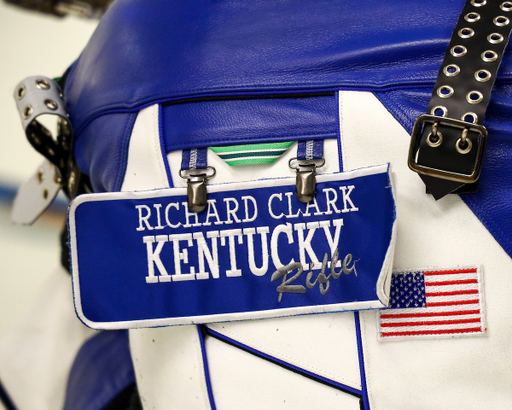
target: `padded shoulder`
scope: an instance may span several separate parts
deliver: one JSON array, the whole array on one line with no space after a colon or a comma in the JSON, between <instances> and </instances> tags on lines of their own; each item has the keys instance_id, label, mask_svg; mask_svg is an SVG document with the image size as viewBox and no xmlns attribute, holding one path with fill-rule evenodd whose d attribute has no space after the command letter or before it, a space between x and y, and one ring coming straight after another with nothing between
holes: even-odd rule
<instances>
[{"instance_id":1,"label":"padded shoulder","mask_svg":"<svg viewBox=\"0 0 512 410\"><path fill-rule=\"evenodd\" d=\"M434 82L449 40L465 1L434 0L427 3L407 0L389 2L374 0L321 1L317 0L291 1L222 1L117 0L105 15L81 56L72 67L65 90L69 108L75 129L79 131L92 118L107 112L136 110L155 103L216 95L222 95L309 91L344 88L359 89L379 89L427 85ZM501 75L510 76L511 71L510 57L506 57Z\"/></svg>"}]
</instances>

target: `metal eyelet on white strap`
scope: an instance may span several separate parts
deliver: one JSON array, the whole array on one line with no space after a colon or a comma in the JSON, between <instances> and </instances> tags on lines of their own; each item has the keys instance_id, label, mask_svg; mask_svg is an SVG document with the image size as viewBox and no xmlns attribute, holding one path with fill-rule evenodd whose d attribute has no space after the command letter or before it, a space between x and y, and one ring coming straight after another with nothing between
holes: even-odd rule
<instances>
[{"instance_id":1,"label":"metal eyelet on white strap","mask_svg":"<svg viewBox=\"0 0 512 410\"><path fill-rule=\"evenodd\" d=\"M488 51L484 51L481 55L482 60L485 62L493 62L497 60L498 56L498 55L495 51L491 50L486 50Z\"/></svg>"},{"instance_id":2,"label":"metal eyelet on white strap","mask_svg":"<svg viewBox=\"0 0 512 410\"><path fill-rule=\"evenodd\" d=\"M477 81L482 82L486 82L490 80L492 75L491 74L488 70L483 70L483 69L475 72L474 76Z\"/></svg>"},{"instance_id":3,"label":"metal eyelet on white strap","mask_svg":"<svg viewBox=\"0 0 512 410\"><path fill-rule=\"evenodd\" d=\"M25 120L29 118L32 114L33 113L33 109L31 105L29 105L25 107L23 111L23 116Z\"/></svg>"},{"instance_id":4,"label":"metal eyelet on white strap","mask_svg":"<svg viewBox=\"0 0 512 410\"><path fill-rule=\"evenodd\" d=\"M478 13L474 12L467 13L464 17L465 20L471 23L478 21L480 19L480 15Z\"/></svg>"},{"instance_id":5,"label":"metal eyelet on white strap","mask_svg":"<svg viewBox=\"0 0 512 410\"><path fill-rule=\"evenodd\" d=\"M452 47L450 51L451 55L457 58L460 57L464 56L467 52L467 48L461 45L457 45L453 47Z\"/></svg>"},{"instance_id":6,"label":"metal eyelet on white strap","mask_svg":"<svg viewBox=\"0 0 512 410\"><path fill-rule=\"evenodd\" d=\"M447 113L447 109L445 106L439 105L434 107L431 110L431 115L434 115L442 117L446 117Z\"/></svg>"},{"instance_id":7,"label":"metal eyelet on white strap","mask_svg":"<svg viewBox=\"0 0 512 410\"><path fill-rule=\"evenodd\" d=\"M463 115L462 115L461 119L466 122L473 123L475 123L474 124L478 122L478 117L476 113L472 112L468 112Z\"/></svg>"},{"instance_id":8,"label":"metal eyelet on white strap","mask_svg":"<svg viewBox=\"0 0 512 410\"><path fill-rule=\"evenodd\" d=\"M458 35L460 38L464 38L464 39L472 37L475 33L473 29L469 28L465 27L467 28L463 28L458 31Z\"/></svg>"},{"instance_id":9,"label":"metal eyelet on white strap","mask_svg":"<svg viewBox=\"0 0 512 410\"><path fill-rule=\"evenodd\" d=\"M483 95L481 92L477 91L474 90L469 92L466 97L467 102L471 104L476 104L480 103L483 99Z\"/></svg>"},{"instance_id":10,"label":"metal eyelet on white strap","mask_svg":"<svg viewBox=\"0 0 512 410\"><path fill-rule=\"evenodd\" d=\"M44 79L40 78L42 79L38 79L35 81L37 88L38 88L42 90L48 90L50 89L50 85L48 81Z\"/></svg>"},{"instance_id":11,"label":"metal eyelet on white strap","mask_svg":"<svg viewBox=\"0 0 512 410\"><path fill-rule=\"evenodd\" d=\"M445 85L441 86L440 86L437 91L437 95L441 98L448 98L452 96L454 92L454 90L452 87Z\"/></svg>"},{"instance_id":12,"label":"metal eyelet on white strap","mask_svg":"<svg viewBox=\"0 0 512 410\"><path fill-rule=\"evenodd\" d=\"M487 1L485 0L471 0L470 4L476 7L481 7L487 4Z\"/></svg>"},{"instance_id":13,"label":"metal eyelet on white strap","mask_svg":"<svg viewBox=\"0 0 512 410\"><path fill-rule=\"evenodd\" d=\"M454 64L449 64L443 68L443 72L446 76L451 77L453 77L459 74L460 72L460 68L458 65Z\"/></svg>"},{"instance_id":14,"label":"metal eyelet on white strap","mask_svg":"<svg viewBox=\"0 0 512 410\"><path fill-rule=\"evenodd\" d=\"M512 2L510 1L504 1L500 6L501 10L505 11L506 12L512 11Z\"/></svg>"},{"instance_id":15,"label":"metal eyelet on white strap","mask_svg":"<svg viewBox=\"0 0 512 410\"><path fill-rule=\"evenodd\" d=\"M507 17L503 16L498 16L493 19L493 23L497 26L501 27L506 26L510 23L510 21Z\"/></svg>"},{"instance_id":16,"label":"metal eyelet on white strap","mask_svg":"<svg viewBox=\"0 0 512 410\"><path fill-rule=\"evenodd\" d=\"M503 35L502 35L498 33L492 33L486 37L489 43L494 44L500 44L504 39Z\"/></svg>"},{"instance_id":17,"label":"metal eyelet on white strap","mask_svg":"<svg viewBox=\"0 0 512 410\"><path fill-rule=\"evenodd\" d=\"M16 94L16 96L18 100L22 100L24 98L26 91L26 90L25 86L21 86L17 89Z\"/></svg>"},{"instance_id":18,"label":"metal eyelet on white strap","mask_svg":"<svg viewBox=\"0 0 512 410\"><path fill-rule=\"evenodd\" d=\"M49 109L53 111L57 110L58 108L58 104L54 101L50 99L46 99L44 102L45 106Z\"/></svg>"}]
</instances>

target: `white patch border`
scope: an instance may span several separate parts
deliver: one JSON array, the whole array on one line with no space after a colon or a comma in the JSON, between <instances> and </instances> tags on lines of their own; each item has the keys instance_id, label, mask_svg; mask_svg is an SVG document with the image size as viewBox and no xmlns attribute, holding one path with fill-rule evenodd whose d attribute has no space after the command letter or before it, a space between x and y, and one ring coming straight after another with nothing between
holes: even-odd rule
<instances>
[{"instance_id":1,"label":"white patch border","mask_svg":"<svg viewBox=\"0 0 512 410\"><path fill-rule=\"evenodd\" d=\"M275 310L207 315L188 317L150 319L110 322L95 322L87 318L82 309L79 282L79 274L75 216L77 208L83 203L127 199L135 200L186 195L187 188L166 188L141 191L126 191L88 194L80 195L71 202L68 211L68 220L74 302L76 314L81 321L88 327L99 330L129 329L224 322L271 318L324 313L333 313L358 310L380 309L386 306L389 301L389 288L396 240L396 204L394 207L395 216L393 222L391 240L386 253L376 286L377 295L381 300L345 303L317 306L305 306ZM296 182L295 177L282 177L256 180L252 181L212 184L208 186L208 192L223 192L228 185L230 191L244 190L248 188L260 188L268 186L271 180L273 186L295 186ZM387 173L391 183L391 175L390 164L384 164L340 173L320 174L316 176L317 182L340 181L349 180L360 177ZM395 205L396 201L394 189L390 190Z\"/></svg>"}]
</instances>

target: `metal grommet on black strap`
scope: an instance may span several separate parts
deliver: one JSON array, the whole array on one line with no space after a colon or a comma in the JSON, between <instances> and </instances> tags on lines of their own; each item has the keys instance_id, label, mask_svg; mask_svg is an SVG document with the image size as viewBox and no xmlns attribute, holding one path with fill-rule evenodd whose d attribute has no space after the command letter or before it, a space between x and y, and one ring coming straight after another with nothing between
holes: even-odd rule
<instances>
[{"instance_id":1,"label":"metal grommet on black strap","mask_svg":"<svg viewBox=\"0 0 512 410\"><path fill-rule=\"evenodd\" d=\"M493 44L497 44L501 43L504 39L503 35L502 35L498 33L492 33L488 35L487 39L489 43Z\"/></svg>"},{"instance_id":2,"label":"metal grommet on black strap","mask_svg":"<svg viewBox=\"0 0 512 410\"><path fill-rule=\"evenodd\" d=\"M467 48L461 45L456 45L452 47L450 51L453 57L459 58L462 57L467 54Z\"/></svg>"},{"instance_id":3,"label":"metal grommet on black strap","mask_svg":"<svg viewBox=\"0 0 512 410\"><path fill-rule=\"evenodd\" d=\"M474 12L470 12L465 15L464 18L466 21L471 23L479 21L481 17L479 13Z\"/></svg>"},{"instance_id":4,"label":"metal grommet on black strap","mask_svg":"<svg viewBox=\"0 0 512 410\"><path fill-rule=\"evenodd\" d=\"M473 104L479 104L483 99L483 95L481 92L474 90L472 90L466 95L466 99L468 103Z\"/></svg>"},{"instance_id":5,"label":"metal grommet on black strap","mask_svg":"<svg viewBox=\"0 0 512 410\"><path fill-rule=\"evenodd\" d=\"M473 112L467 112L462 115L461 120L471 123L477 123L478 121L478 116Z\"/></svg>"},{"instance_id":6,"label":"metal grommet on black strap","mask_svg":"<svg viewBox=\"0 0 512 410\"><path fill-rule=\"evenodd\" d=\"M498 59L498 55L495 51L491 50L485 50L481 55L482 60L487 63L496 61Z\"/></svg>"},{"instance_id":7,"label":"metal grommet on black strap","mask_svg":"<svg viewBox=\"0 0 512 410\"><path fill-rule=\"evenodd\" d=\"M460 68L458 65L454 64L449 64L443 68L443 72L446 76L451 77L458 75L460 72Z\"/></svg>"},{"instance_id":8,"label":"metal grommet on black strap","mask_svg":"<svg viewBox=\"0 0 512 410\"><path fill-rule=\"evenodd\" d=\"M430 112L433 115L444 117L447 115L447 110L445 106L439 105L440 106L433 107Z\"/></svg>"},{"instance_id":9,"label":"metal grommet on black strap","mask_svg":"<svg viewBox=\"0 0 512 410\"><path fill-rule=\"evenodd\" d=\"M439 97L444 99L452 96L454 92L454 90L452 87L445 85L443 85L437 89L437 93Z\"/></svg>"},{"instance_id":10,"label":"metal grommet on black strap","mask_svg":"<svg viewBox=\"0 0 512 410\"><path fill-rule=\"evenodd\" d=\"M464 27L466 28L463 28L458 31L458 35L459 37L464 39L469 38L471 38L475 33L473 29L468 27Z\"/></svg>"},{"instance_id":11,"label":"metal grommet on black strap","mask_svg":"<svg viewBox=\"0 0 512 410\"><path fill-rule=\"evenodd\" d=\"M507 17L503 16L498 16L493 19L493 23L497 26L502 27L507 25L510 24L510 21Z\"/></svg>"},{"instance_id":12,"label":"metal grommet on black strap","mask_svg":"<svg viewBox=\"0 0 512 410\"><path fill-rule=\"evenodd\" d=\"M476 7L481 7L487 4L487 0L471 0L470 4Z\"/></svg>"},{"instance_id":13,"label":"metal grommet on black strap","mask_svg":"<svg viewBox=\"0 0 512 410\"><path fill-rule=\"evenodd\" d=\"M481 168L487 133L482 125L497 71L511 32L512 1L467 0L454 31L438 75L427 111L429 113L419 117L413 129L408 162L411 169L420 174L429 191L437 200L452 192L474 192Z\"/></svg>"},{"instance_id":14,"label":"metal grommet on black strap","mask_svg":"<svg viewBox=\"0 0 512 410\"><path fill-rule=\"evenodd\" d=\"M502 3L501 2L500 9L506 12L508 12L512 11L512 2L510 1L506 1Z\"/></svg>"},{"instance_id":15,"label":"metal grommet on black strap","mask_svg":"<svg viewBox=\"0 0 512 410\"><path fill-rule=\"evenodd\" d=\"M475 72L474 76L477 81L481 82L485 82L490 80L492 76L492 74L487 70L479 70Z\"/></svg>"}]
</instances>

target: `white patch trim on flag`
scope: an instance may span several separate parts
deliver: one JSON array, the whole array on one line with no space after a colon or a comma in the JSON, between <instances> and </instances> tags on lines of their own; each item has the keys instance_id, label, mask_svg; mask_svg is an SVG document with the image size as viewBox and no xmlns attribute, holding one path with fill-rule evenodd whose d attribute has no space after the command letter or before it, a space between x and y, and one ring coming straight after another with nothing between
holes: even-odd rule
<instances>
[{"instance_id":1,"label":"white patch trim on flag","mask_svg":"<svg viewBox=\"0 0 512 410\"><path fill-rule=\"evenodd\" d=\"M488 330L486 326L482 266L459 266L451 268L433 268L395 271L392 275L401 275L409 273L420 273L424 275L426 307L396 308L381 309L377 312L378 318L378 341L402 340L406 339L447 338L482 335Z\"/></svg>"}]
</instances>

